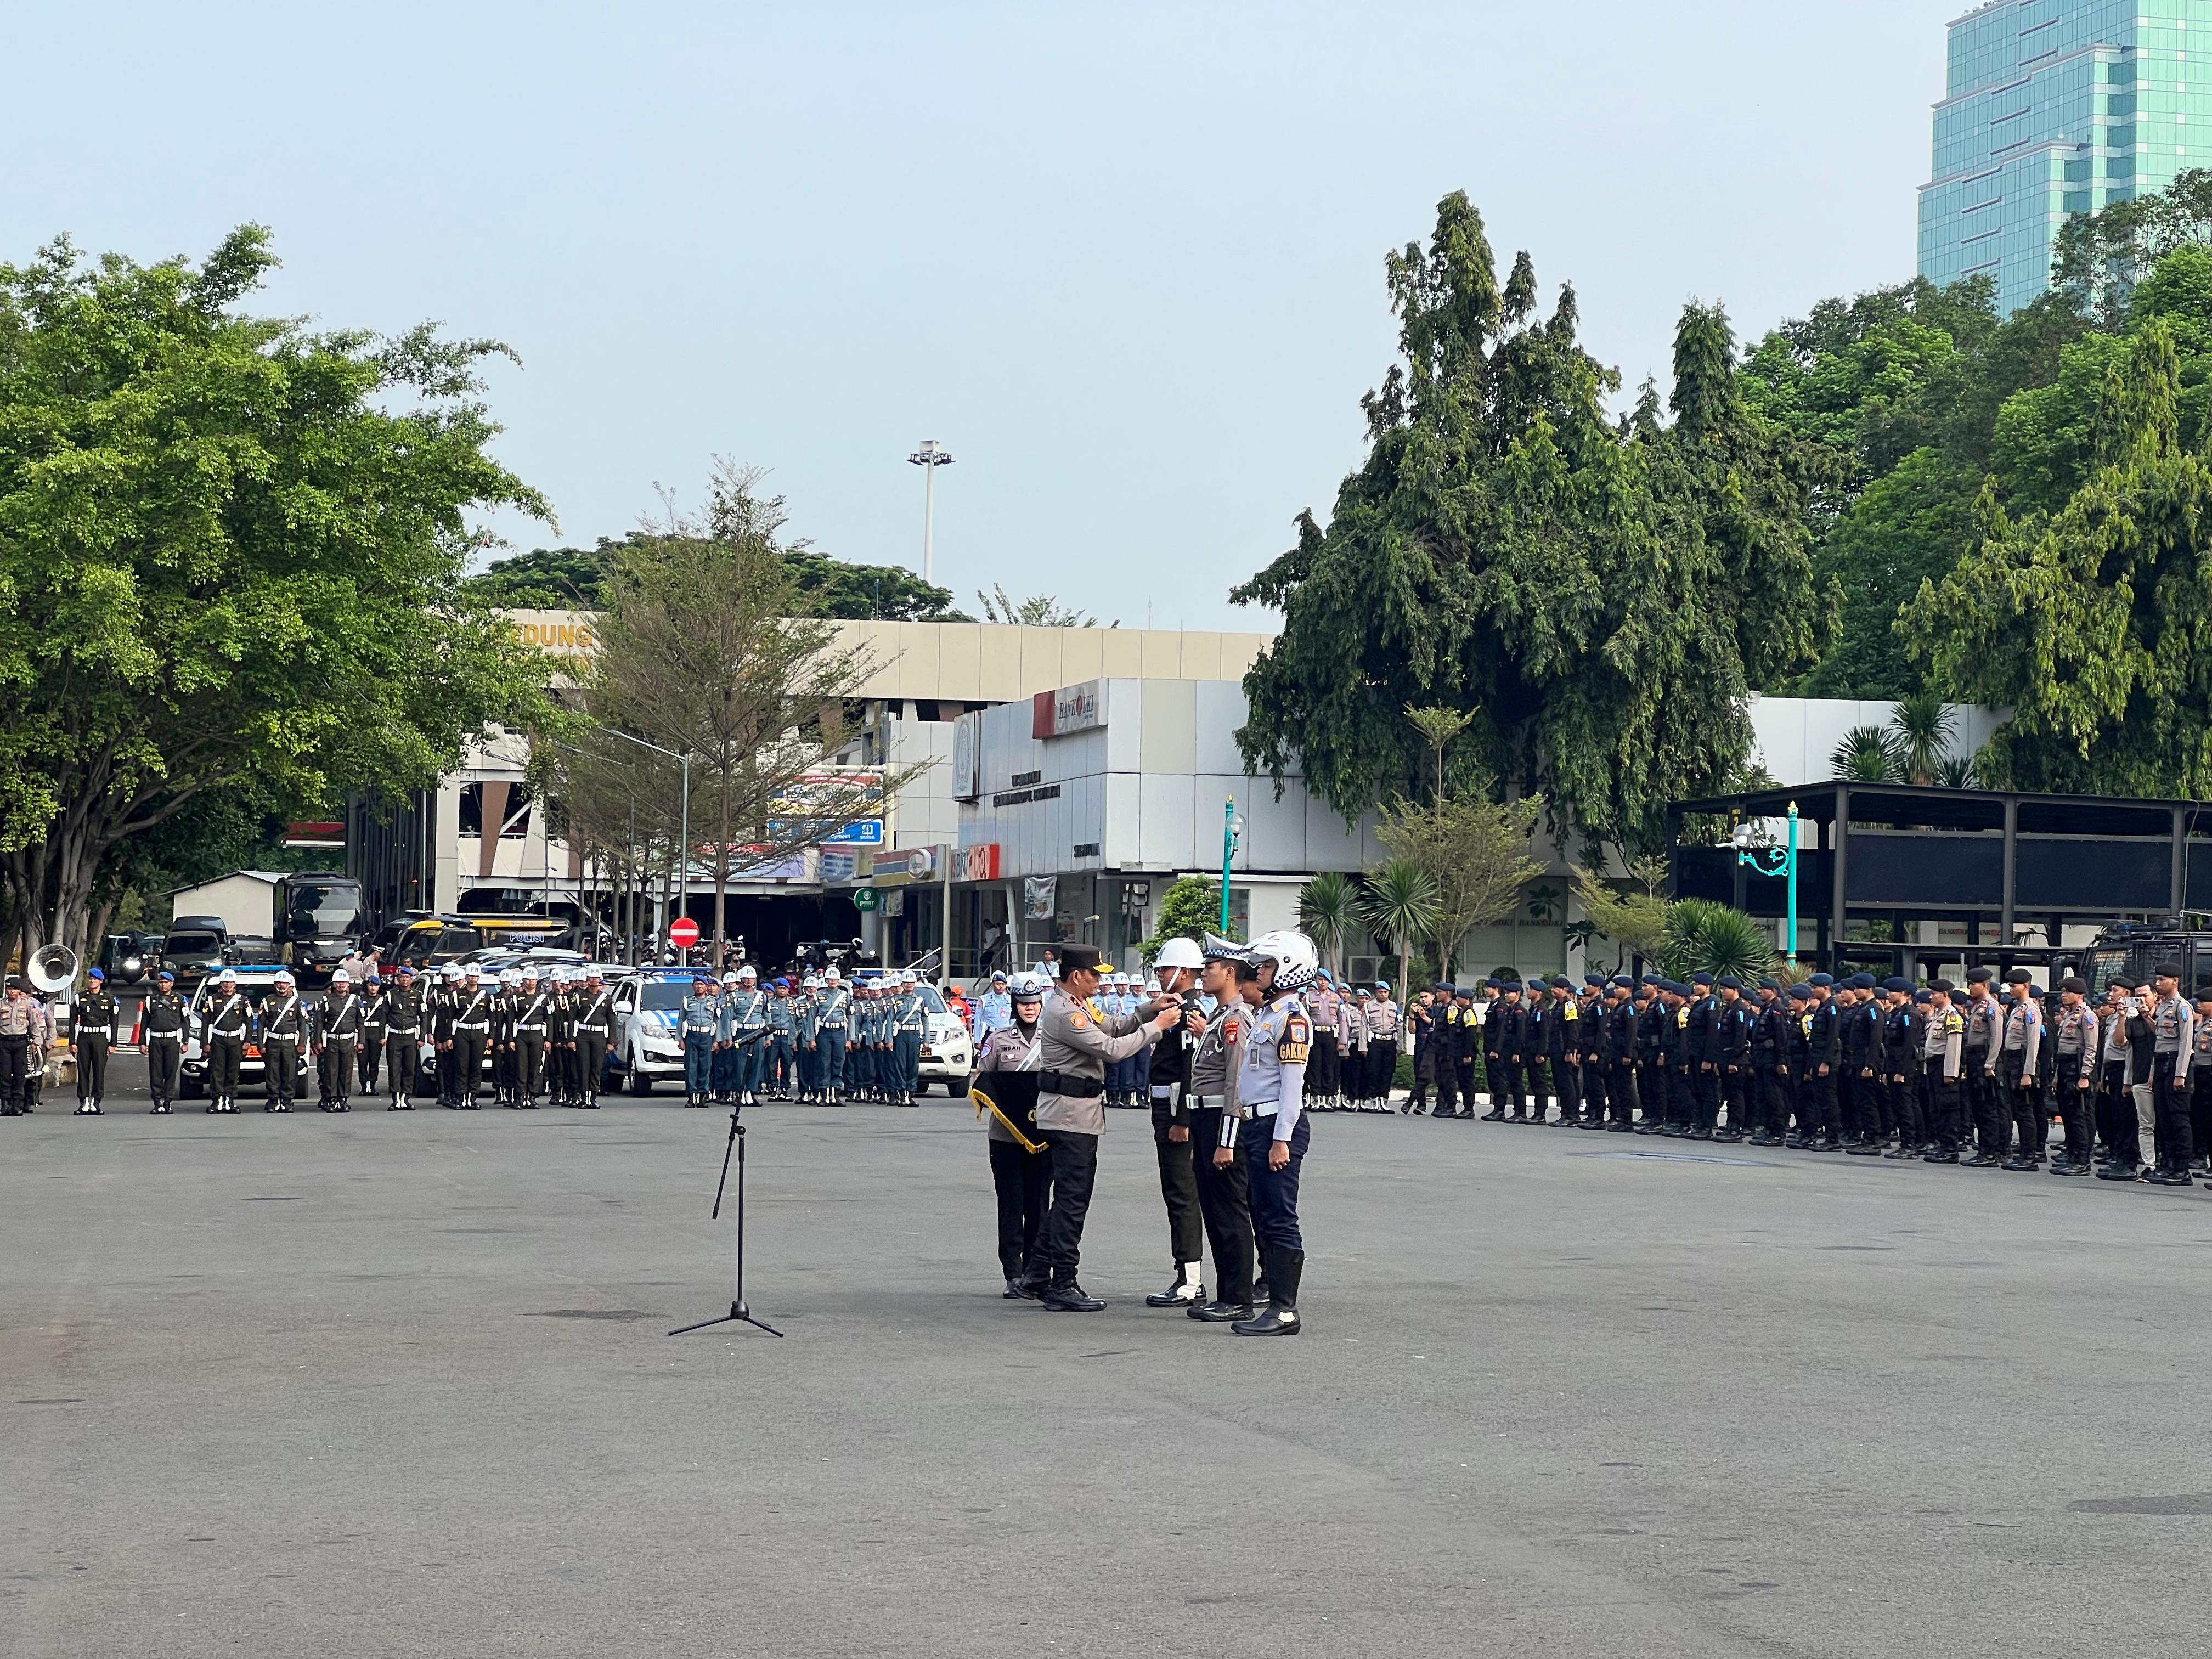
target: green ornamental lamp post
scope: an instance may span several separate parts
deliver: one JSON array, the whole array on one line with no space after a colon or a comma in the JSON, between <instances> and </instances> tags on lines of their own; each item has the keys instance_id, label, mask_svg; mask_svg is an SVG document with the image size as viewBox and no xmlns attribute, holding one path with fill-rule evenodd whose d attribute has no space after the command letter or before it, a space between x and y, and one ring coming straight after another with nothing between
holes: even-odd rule
<instances>
[{"instance_id":1,"label":"green ornamental lamp post","mask_svg":"<svg viewBox=\"0 0 2212 1659\"><path fill-rule=\"evenodd\" d=\"M1787 877L1787 918L1784 945L1785 956L1793 961L1797 956L1798 920L1797 888L1800 818L1796 804L1793 800L1787 810L1787 849L1756 847L1752 842L1753 828L1748 823L1737 824L1732 839L1738 850L1738 863L1767 878Z\"/></svg>"}]
</instances>

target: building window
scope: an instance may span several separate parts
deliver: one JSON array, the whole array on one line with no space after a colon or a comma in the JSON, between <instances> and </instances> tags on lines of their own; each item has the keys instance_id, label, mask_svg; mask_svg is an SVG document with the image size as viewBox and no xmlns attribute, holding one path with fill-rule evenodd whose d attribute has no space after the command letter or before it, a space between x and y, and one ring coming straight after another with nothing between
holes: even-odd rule
<instances>
[{"instance_id":1,"label":"building window","mask_svg":"<svg viewBox=\"0 0 2212 1659\"><path fill-rule=\"evenodd\" d=\"M498 832L501 838L526 838L530 830L531 803L526 786L517 782L506 785ZM457 832L461 837L483 838L484 829L486 784L473 781L463 786L459 801Z\"/></svg>"}]
</instances>

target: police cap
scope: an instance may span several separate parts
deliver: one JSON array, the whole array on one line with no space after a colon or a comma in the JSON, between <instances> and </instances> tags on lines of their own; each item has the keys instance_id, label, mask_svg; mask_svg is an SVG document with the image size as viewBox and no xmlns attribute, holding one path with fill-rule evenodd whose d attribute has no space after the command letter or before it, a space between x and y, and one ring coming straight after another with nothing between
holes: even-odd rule
<instances>
[{"instance_id":1,"label":"police cap","mask_svg":"<svg viewBox=\"0 0 2212 1659\"><path fill-rule=\"evenodd\" d=\"M2060 981L2059 988L2062 993L2069 993L2079 995L2086 994L2088 988L2086 981L2078 976L2069 975Z\"/></svg>"},{"instance_id":2,"label":"police cap","mask_svg":"<svg viewBox=\"0 0 2212 1659\"><path fill-rule=\"evenodd\" d=\"M1893 975L1881 981L1880 988L1887 994L1910 994L1914 988L1911 981L1902 976Z\"/></svg>"},{"instance_id":3,"label":"police cap","mask_svg":"<svg viewBox=\"0 0 2212 1659\"><path fill-rule=\"evenodd\" d=\"M1819 972L1811 976L1806 982L1812 988L1832 988L1837 982L1832 975L1824 972Z\"/></svg>"},{"instance_id":4,"label":"police cap","mask_svg":"<svg viewBox=\"0 0 2212 1659\"><path fill-rule=\"evenodd\" d=\"M1059 959L1061 976L1071 971L1097 970L1102 960L1101 951L1096 947L1085 945L1068 945L1061 949Z\"/></svg>"},{"instance_id":5,"label":"police cap","mask_svg":"<svg viewBox=\"0 0 2212 1659\"><path fill-rule=\"evenodd\" d=\"M1966 977L1968 984L1986 984L1991 982L1994 977L1992 970L1986 967L1977 967L1969 970Z\"/></svg>"},{"instance_id":6,"label":"police cap","mask_svg":"<svg viewBox=\"0 0 2212 1659\"><path fill-rule=\"evenodd\" d=\"M1692 983L1700 986L1710 987L1716 983L1715 975L1709 970L1699 969L1692 975Z\"/></svg>"},{"instance_id":7,"label":"police cap","mask_svg":"<svg viewBox=\"0 0 2212 1659\"><path fill-rule=\"evenodd\" d=\"M2005 974L2005 981L2008 984L2019 985L2033 985L2033 975L2024 968L2016 968Z\"/></svg>"},{"instance_id":8,"label":"police cap","mask_svg":"<svg viewBox=\"0 0 2212 1659\"><path fill-rule=\"evenodd\" d=\"M1952 981L1940 978L1930 982L1927 989L1948 995L1956 989Z\"/></svg>"},{"instance_id":9,"label":"police cap","mask_svg":"<svg viewBox=\"0 0 2212 1659\"><path fill-rule=\"evenodd\" d=\"M1742 988L1741 980L1737 976L1731 975L1721 975L1715 982L1719 989L1741 991Z\"/></svg>"}]
</instances>

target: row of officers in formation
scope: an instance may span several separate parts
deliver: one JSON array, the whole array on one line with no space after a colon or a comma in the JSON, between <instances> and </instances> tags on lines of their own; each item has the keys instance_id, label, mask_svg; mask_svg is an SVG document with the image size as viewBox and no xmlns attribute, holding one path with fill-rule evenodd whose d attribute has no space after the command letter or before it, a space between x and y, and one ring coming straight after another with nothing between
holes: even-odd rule
<instances>
[{"instance_id":1,"label":"row of officers in formation","mask_svg":"<svg viewBox=\"0 0 2212 1659\"><path fill-rule=\"evenodd\" d=\"M2143 982L2118 976L2099 994L2073 976L2047 993L2027 969L1972 969L1960 984L1818 974L1796 985L1699 973L1688 981L1589 975L1578 988L1562 975L1529 983L1492 978L1477 989L1440 984L1408 1010L1414 1084L1399 1111L1473 1119L1480 1090L1490 1103L1484 1119L2022 1170L2055 1174L2181 1186L2212 1171L2212 981L2183 993L2179 964L2162 963ZM1331 1087L1328 1019L1319 1010L1311 1092L1318 1110L1370 1108L1367 1085Z\"/></svg>"},{"instance_id":2,"label":"row of officers in formation","mask_svg":"<svg viewBox=\"0 0 2212 1659\"><path fill-rule=\"evenodd\" d=\"M763 985L755 967L745 965L725 973L719 982L708 972L698 974L678 1014L684 1058L687 1104L750 1104L768 1097L840 1107L853 1100L912 1107L922 1088L920 1068L931 1008L917 974L899 969L848 984L837 966L794 981L781 975Z\"/></svg>"},{"instance_id":3,"label":"row of officers in formation","mask_svg":"<svg viewBox=\"0 0 2212 1659\"><path fill-rule=\"evenodd\" d=\"M285 970L257 998L226 968L195 1016L168 969L160 972L139 1015L154 1115L170 1114L181 1091L185 1052L197 1036L210 1114L240 1110L240 1076L250 1056L262 1066L262 1110L289 1113L312 1063L320 1110L347 1113L356 1095L384 1100L389 1110L411 1110L416 1096L429 1094L449 1110L477 1109L477 1091L488 1075L497 1104L532 1110L546 1103L594 1110L612 1029L612 992L596 969L508 972L490 979L456 964L422 980L404 963L387 979L374 972L358 991L345 969L334 973L324 995L310 999ZM115 999L95 969L75 1008L69 1036L76 1066L79 1115L103 1115L109 1053L124 1034ZM21 1076L23 1048L41 1045L48 1029L44 1011L13 978L0 1012L0 1115L30 1110L33 1097Z\"/></svg>"}]
</instances>

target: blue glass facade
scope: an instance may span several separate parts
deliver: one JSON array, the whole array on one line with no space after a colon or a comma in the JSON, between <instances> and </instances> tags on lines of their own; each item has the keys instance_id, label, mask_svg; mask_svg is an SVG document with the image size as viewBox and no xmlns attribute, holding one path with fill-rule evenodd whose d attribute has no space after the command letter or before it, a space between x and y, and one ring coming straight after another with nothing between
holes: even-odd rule
<instances>
[{"instance_id":1,"label":"blue glass facade","mask_svg":"<svg viewBox=\"0 0 2212 1659\"><path fill-rule=\"evenodd\" d=\"M1948 24L1947 94L1934 112L1932 181L1921 188L1918 222L1918 271L1940 285L1984 272L1996 279L2000 310L2008 313L2048 289L2053 239L2067 216L2165 188L2181 170L2212 166L2212 0L1993 0ZM2198 52L2197 80L2191 76L2192 36Z\"/></svg>"}]
</instances>

